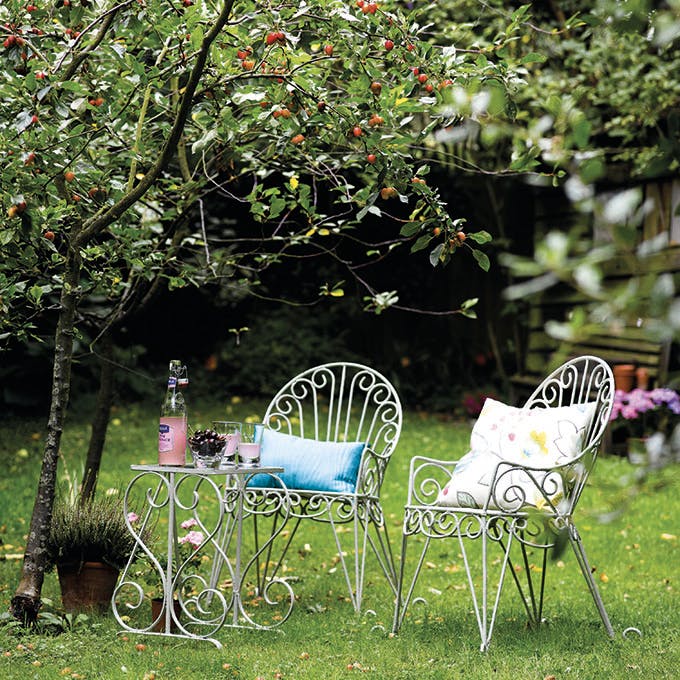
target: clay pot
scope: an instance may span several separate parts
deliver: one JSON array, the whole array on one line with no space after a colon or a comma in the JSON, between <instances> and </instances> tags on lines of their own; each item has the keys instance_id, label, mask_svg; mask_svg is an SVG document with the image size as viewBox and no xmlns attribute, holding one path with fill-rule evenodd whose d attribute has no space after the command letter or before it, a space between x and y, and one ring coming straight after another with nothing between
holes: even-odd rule
<instances>
[{"instance_id":1,"label":"clay pot","mask_svg":"<svg viewBox=\"0 0 680 680\"><path fill-rule=\"evenodd\" d=\"M635 384L635 366L632 364L621 364L613 366L613 371L616 389L628 392L634 388Z\"/></svg>"},{"instance_id":2,"label":"clay pot","mask_svg":"<svg viewBox=\"0 0 680 680\"><path fill-rule=\"evenodd\" d=\"M637 388L644 390L647 390L649 387L649 373L647 369L642 366L635 371Z\"/></svg>"},{"instance_id":3,"label":"clay pot","mask_svg":"<svg viewBox=\"0 0 680 680\"><path fill-rule=\"evenodd\" d=\"M165 617L165 612L162 598L153 598L151 601L151 614L153 623L152 630L155 632L166 632L165 628L166 624ZM170 632L177 632L178 629L176 621L179 620L181 609L180 603L177 599L173 599L174 617L171 618Z\"/></svg>"},{"instance_id":4,"label":"clay pot","mask_svg":"<svg viewBox=\"0 0 680 680\"><path fill-rule=\"evenodd\" d=\"M113 594L119 575L119 570L100 562L84 562L80 568L68 565L57 565L57 571L61 590L63 606L66 612L74 612L97 611L101 613L106 612L110 607Z\"/></svg>"}]
</instances>

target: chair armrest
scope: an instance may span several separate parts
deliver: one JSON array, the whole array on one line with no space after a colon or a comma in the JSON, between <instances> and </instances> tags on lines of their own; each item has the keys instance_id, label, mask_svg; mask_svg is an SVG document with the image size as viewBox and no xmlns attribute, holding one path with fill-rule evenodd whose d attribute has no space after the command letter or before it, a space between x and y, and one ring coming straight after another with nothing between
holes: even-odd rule
<instances>
[{"instance_id":1,"label":"chair armrest","mask_svg":"<svg viewBox=\"0 0 680 680\"><path fill-rule=\"evenodd\" d=\"M571 512L582 491L592 467L593 457L586 455L590 452L586 449L573 459L560 464L549 466L528 465L509 461L500 461L496 466L491 477L488 507L494 507L517 511L524 508L526 504L535 505L538 509L548 513L557 513L559 504L561 514Z\"/></svg>"},{"instance_id":2,"label":"chair armrest","mask_svg":"<svg viewBox=\"0 0 680 680\"><path fill-rule=\"evenodd\" d=\"M423 456L415 456L411 459L409 471L409 480L407 505L434 505L441 490L449 481L458 461L436 459Z\"/></svg>"},{"instance_id":3,"label":"chair armrest","mask_svg":"<svg viewBox=\"0 0 680 680\"><path fill-rule=\"evenodd\" d=\"M360 464L356 488L357 494L378 497L384 477L385 469L390 458L390 453L384 454L378 453L367 445L364 450Z\"/></svg>"}]
</instances>

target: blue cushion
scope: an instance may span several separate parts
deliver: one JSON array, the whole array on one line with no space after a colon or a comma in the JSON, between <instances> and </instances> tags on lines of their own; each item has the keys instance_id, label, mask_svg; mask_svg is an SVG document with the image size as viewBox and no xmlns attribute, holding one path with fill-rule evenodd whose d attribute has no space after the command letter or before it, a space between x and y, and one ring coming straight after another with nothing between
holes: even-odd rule
<instances>
[{"instance_id":1,"label":"blue cushion","mask_svg":"<svg viewBox=\"0 0 680 680\"><path fill-rule=\"evenodd\" d=\"M261 466L284 467L284 472L279 476L288 489L341 492L348 493L354 492L356 485L361 458L366 445L364 442L330 442L304 438L265 429L262 436L261 447ZM260 474L253 477L248 483L248 487L274 487L279 486L270 475Z\"/></svg>"}]
</instances>

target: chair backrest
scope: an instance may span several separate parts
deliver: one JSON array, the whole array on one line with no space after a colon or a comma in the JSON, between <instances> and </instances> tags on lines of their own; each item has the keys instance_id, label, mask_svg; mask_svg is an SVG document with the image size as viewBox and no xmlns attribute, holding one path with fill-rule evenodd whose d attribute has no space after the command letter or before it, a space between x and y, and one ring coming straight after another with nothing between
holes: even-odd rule
<instances>
[{"instance_id":1,"label":"chair backrest","mask_svg":"<svg viewBox=\"0 0 680 680\"><path fill-rule=\"evenodd\" d=\"M595 411L588 431L584 439L583 453L578 462L579 470L579 483L575 484L574 492L571 496L572 508L577 500L593 465L612 411L615 391L613 374L607 362L595 356L585 355L568 361L556 369L542 381L525 403L525 408L547 408L595 402Z\"/></svg>"},{"instance_id":2,"label":"chair backrest","mask_svg":"<svg viewBox=\"0 0 680 680\"><path fill-rule=\"evenodd\" d=\"M265 424L272 429L311 439L336 442L345 441L367 441L372 450L380 456L389 457L397 443L402 425L402 408L396 390L386 378L372 368L354 363L338 362L316 366L299 374L282 387L269 404L264 417Z\"/></svg>"}]
</instances>

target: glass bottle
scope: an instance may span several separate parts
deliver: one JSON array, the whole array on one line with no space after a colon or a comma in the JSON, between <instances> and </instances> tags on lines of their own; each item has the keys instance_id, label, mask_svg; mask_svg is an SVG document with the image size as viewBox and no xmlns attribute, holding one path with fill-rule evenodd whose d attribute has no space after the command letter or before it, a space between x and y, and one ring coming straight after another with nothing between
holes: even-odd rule
<instances>
[{"instance_id":1,"label":"glass bottle","mask_svg":"<svg viewBox=\"0 0 680 680\"><path fill-rule=\"evenodd\" d=\"M158 465L186 465L186 448L187 414L185 401L181 389L188 384L186 369L179 360L171 360L169 366L169 374L165 398L161 408L160 418L158 448Z\"/></svg>"}]
</instances>

